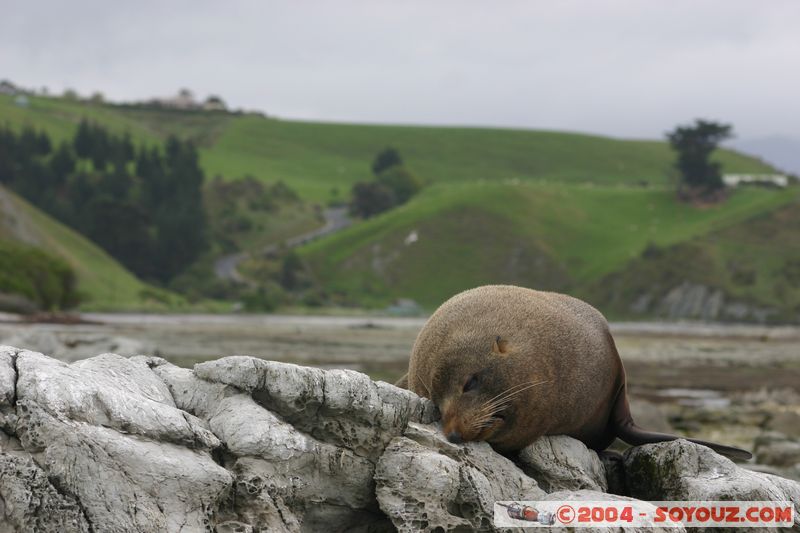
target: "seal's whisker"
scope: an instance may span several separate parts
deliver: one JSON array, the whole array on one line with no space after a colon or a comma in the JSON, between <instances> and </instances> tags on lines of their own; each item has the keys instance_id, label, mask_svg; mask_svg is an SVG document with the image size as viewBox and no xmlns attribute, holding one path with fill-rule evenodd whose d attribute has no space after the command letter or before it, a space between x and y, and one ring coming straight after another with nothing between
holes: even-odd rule
<instances>
[{"instance_id":1,"label":"seal's whisker","mask_svg":"<svg viewBox=\"0 0 800 533\"><path fill-rule=\"evenodd\" d=\"M492 420L495 416L510 406L510 402L506 402L491 410L483 410L479 411L471 422L469 427L473 430L479 430L490 426L494 423Z\"/></svg>"},{"instance_id":2,"label":"seal's whisker","mask_svg":"<svg viewBox=\"0 0 800 533\"><path fill-rule=\"evenodd\" d=\"M522 382L524 383L519 383L508 388L502 391L498 394L492 398L491 398L486 402L490 402L517 388L527 385L527 382Z\"/></svg>"},{"instance_id":3,"label":"seal's whisker","mask_svg":"<svg viewBox=\"0 0 800 533\"><path fill-rule=\"evenodd\" d=\"M432 400L433 400L433 394L431 394L431 390L427 383L425 383L425 380L420 378L418 372L414 372L414 377L421 383L424 388L425 386L425 390L428 394L428 398Z\"/></svg>"},{"instance_id":4,"label":"seal's whisker","mask_svg":"<svg viewBox=\"0 0 800 533\"><path fill-rule=\"evenodd\" d=\"M523 383L521 387L516 386L508 389L499 395L482 404L481 409L485 406L491 406L497 403L501 403L504 401L509 400L515 396L533 387L549 382L549 379L544 381Z\"/></svg>"},{"instance_id":5,"label":"seal's whisker","mask_svg":"<svg viewBox=\"0 0 800 533\"><path fill-rule=\"evenodd\" d=\"M501 398L496 397L489 401L496 401L512 397L522 392L531 388L548 382L547 380L544 381L523 383L517 386L508 389L499 395Z\"/></svg>"},{"instance_id":6,"label":"seal's whisker","mask_svg":"<svg viewBox=\"0 0 800 533\"><path fill-rule=\"evenodd\" d=\"M490 414L498 412L503 410L507 408L510 404L510 399L490 405L481 406L477 411L478 415Z\"/></svg>"}]
</instances>

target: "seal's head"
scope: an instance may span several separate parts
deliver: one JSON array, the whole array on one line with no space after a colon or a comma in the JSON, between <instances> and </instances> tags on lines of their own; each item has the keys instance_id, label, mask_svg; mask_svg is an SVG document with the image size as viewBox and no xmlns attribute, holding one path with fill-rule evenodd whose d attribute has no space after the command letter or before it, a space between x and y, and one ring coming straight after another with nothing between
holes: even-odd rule
<instances>
[{"instance_id":1,"label":"seal's head","mask_svg":"<svg viewBox=\"0 0 800 533\"><path fill-rule=\"evenodd\" d=\"M501 449L514 447L519 433L515 428L518 424L527 422L527 417L518 400L531 389L543 382L525 379L521 375L509 341L497 336L486 342L469 346L457 345L455 350L440 353L439 357L428 360L435 363L423 373L417 373L417 384L411 383L421 394L430 398L436 403L441 413L444 434L452 442L458 443L466 441L487 441Z\"/></svg>"}]
</instances>

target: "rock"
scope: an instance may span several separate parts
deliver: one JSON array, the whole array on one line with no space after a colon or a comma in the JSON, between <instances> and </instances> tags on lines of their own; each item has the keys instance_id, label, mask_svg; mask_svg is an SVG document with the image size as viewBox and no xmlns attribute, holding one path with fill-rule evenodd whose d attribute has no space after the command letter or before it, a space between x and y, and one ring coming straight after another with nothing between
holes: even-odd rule
<instances>
[{"instance_id":1,"label":"rock","mask_svg":"<svg viewBox=\"0 0 800 533\"><path fill-rule=\"evenodd\" d=\"M755 441L755 454L757 462L761 464L785 468L800 464L800 443L780 433L774 432L769 432L759 436Z\"/></svg>"},{"instance_id":2,"label":"rock","mask_svg":"<svg viewBox=\"0 0 800 533\"><path fill-rule=\"evenodd\" d=\"M777 412L772 415L767 425L769 429L781 432L788 436L800 439L800 413L793 411L783 410Z\"/></svg>"},{"instance_id":3,"label":"rock","mask_svg":"<svg viewBox=\"0 0 800 533\"><path fill-rule=\"evenodd\" d=\"M4 513L4 522L17 531L54 532L90 532L89 524L78 502L74 497L61 493L51 484L46 473L29 457L23 457L2 453L0 457L0 499ZM9 530L3 526L3 531Z\"/></svg>"},{"instance_id":4,"label":"rock","mask_svg":"<svg viewBox=\"0 0 800 533\"><path fill-rule=\"evenodd\" d=\"M146 365L108 354L69 365L34 352L22 351L15 357L18 376L16 390L17 434L24 448L61 491L80 502L85 518L95 531L178 531L204 528L209 514L231 489L232 475L213 460L208 450L220 446L220 442L198 419L176 408L167 387Z\"/></svg>"},{"instance_id":5,"label":"rock","mask_svg":"<svg viewBox=\"0 0 800 533\"><path fill-rule=\"evenodd\" d=\"M3 343L28 350L47 354L65 361L74 361L92 356L99 353L112 353L128 356L144 354L149 355L157 355L158 351L156 347L148 343L122 336L113 336L100 333L88 333L56 332L46 328L46 326L20 326L18 331L2 340Z\"/></svg>"},{"instance_id":6,"label":"rock","mask_svg":"<svg viewBox=\"0 0 800 533\"><path fill-rule=\"evenodd\" d=\"M563 490L580 490L585 489L603 492L607 491L608 484L604 467L597 453L587 448L581 441L565 436L546 436L539 439L519 452L519 461L525 473L534 478L545 491L552 492Z\"/></svg>"},{"instance_id":7,"label":"rock","mask_svg":"<svg viewBox=\"0 0 800 533\"><path fill-rule=\"evenodd\" d=\"M745 471L706 449L695 445L670 443L633 448L623 459L598 455L570 437L545 437L511 458L498 454L486 443L453 444L444 439L433 404L411 393L351 371L314 369L244 357L226 358L184 369L152 356L121 357L110 353L69 364L32 352L2 346L0 362L0 531L223 532L232 533L326 531L498 531L493 516L495 501L583 499L601 500L614 497L604 489L650 499L724 499L726 483L755 489L730 495L798 499L798 485L774 476Z\"/></svg>"},{"instance_id":8,"label":"rock","mask_svg":"<svg viewBox=\"0 0 800 533\"><path fill-rule=\"evenodd\" d=\"M26 416L40 409L56 419L112 428L125 433L140 435L154 440L170 442L209 449L220 446L219 440L195 417L177 408L167 387L148 367L113 354L105 354L69 365L35 352L23 351L17 355L17 408ZM34 428L29 423L20 433L31 441L46 443L46 436L37 436Z\"/></svg>"},{"instance_id":9,"label":"rock","mask_svg":"<svg viewBox=\"0 0 800 533\"><path fill-rule=\"evenodd\" d=\"M625 496L628 492L625 482L624 459L620 452L607 450L599 454L605 472L607 485L607 491L612 494Z\"/></svg>"},{"instance_id":10,"label":"rock","mask_svg":"<svg viewBox=\"0 0 800 533\"><path fill-rule=\"evenodd\" d=\"M533 479L528 478L509 460L497 454L485 443L470 443L459 446L449 443L437 429L411 423L405 436L396 437L392 440L378 462L375 474L377 497L381 508L391 519L398 531L448 531L459 528L466 530L492 530L494 501L516 499L536 500L545 495Z\"/></svg>"},{"instance_id":11,"label":"rock","mask_svg":"<svg viewBox=\"0 0 800 533\"><path fill-rule=\"evenodd\" d=\"M674 428L670 425L666 414L657 404L637 398L630 403L630 407L632 416L637 425L641 427L646 428L650 431L666 433L674 433Z\"/></svg>"},{"instance_id":12,"label":"rock","mask_svg":"<svg viewBox=\"0 0 800 533\"><path fill-rule=\"evenodd\" d=\"M228 384L249 392L256 402L281 416L295 427L319 439L349 448L359 455L376 459L391 439L402 432L409 421L431 422L437 415L432 402L420 398L409 391L381 382L374 382L366 375L350 370L326 370L239 356L226 358L196 365L194 374L203 379Z\"/></svg>"},{"instance_id":13,"label":"rock","mask_svg":"<svg viewBox=\"0 0 800 533\"><path fill-rule=\"evenodd\" d=\"M707 501L734 500L755 501L792 501L795 507L795 528L800 528L800 483L772 475L755 472L736 466L733 462L710 449L681 439L674 441L652 444L632 448L625 453L625 466L626 484L632 497L648 501L694 500Z\"/></svg>"},{"instance_id":14,"label":"rock","mask_svg":"<svg viewBox=\"0 0 800 533\"><path fill-rule=\"evenodd\" d=\"M655 506L632 498L611 494L589 490L579 490L577 491L561 491L548 494L541 498L542 501L628 501L637 504L637 509L648 510L653 514L655 511ZM632 533L656 533L660 532L671 533L676 533L685 532L686 528L679 526L667 528L654 527L653 525L642 527L629 527L623 528L615 527L573 528L572 531L576 529L582 532L603 533L615 533L619 532ZM568 531L568 528L553 528L548 531L555 531L559 532Z\"/></svg>"},{"instance_id":15,"label":"rock","mask_svg":"<svg viewBox=\"0 0 800 533\"><path fill-rule=\"evenodd\" d=\"M7 429L12 431L16 423L16 412L15 408L16 398L16 378L17 378L16 363L18 349L6 346L0 346L0 428Z\"/></svg>"}]
</instances>

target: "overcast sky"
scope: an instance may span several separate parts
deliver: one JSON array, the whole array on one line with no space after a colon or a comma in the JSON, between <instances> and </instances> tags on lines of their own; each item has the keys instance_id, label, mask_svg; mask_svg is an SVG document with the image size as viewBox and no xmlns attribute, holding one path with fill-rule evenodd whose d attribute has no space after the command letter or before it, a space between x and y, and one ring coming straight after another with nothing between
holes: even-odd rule
<instances>
[{"instance_id":1,"label":"overcast sky","mask_svg":"<svg viewBox=\"0 0 800 533\"><path fill-rule=\"evenodd\" d=\"M773 135L800 136L800 1L689 0L552 1L290 1L56 1L0 2L0 76L25 86L44 87L59 93L69 86L84 94L97 90L116 101L171 95L186 86L198 95L219 94L233 107L261 110L278 117L333 121L505 126L594 132L624 137L660 137L675 124L702 117L733 123L740 138Z\"/></svg>"}]
</instances>

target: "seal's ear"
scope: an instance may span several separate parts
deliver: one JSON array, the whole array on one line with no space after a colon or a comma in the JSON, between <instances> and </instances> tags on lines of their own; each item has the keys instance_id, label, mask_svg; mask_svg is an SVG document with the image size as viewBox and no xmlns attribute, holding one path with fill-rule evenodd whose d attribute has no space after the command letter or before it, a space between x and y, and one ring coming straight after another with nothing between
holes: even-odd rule
<instances>
[{"instance_id":1,"label":"seal's ear","mask_svg":"<svg viewBox=\"0 0 800 533\"><path fill-rule=\"evenodd\" d=\"M503 339L499 336L497 336L493 344L492 349L493 352L500 355L506 354L509 350L509 342Z\"/></svg>"}]
</instances>

